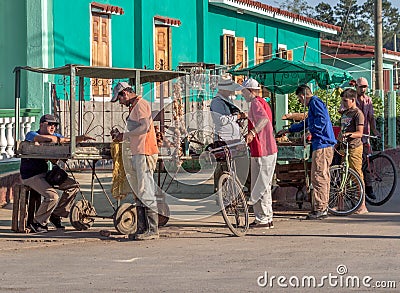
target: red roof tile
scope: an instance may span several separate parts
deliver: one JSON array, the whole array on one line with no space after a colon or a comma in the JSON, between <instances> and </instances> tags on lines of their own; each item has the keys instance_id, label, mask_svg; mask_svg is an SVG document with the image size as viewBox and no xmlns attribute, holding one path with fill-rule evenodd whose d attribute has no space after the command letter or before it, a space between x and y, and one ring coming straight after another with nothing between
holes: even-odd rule
<instances>
[{"instance_id":1,"label":"red roof tile","mask_svg":"<svg viewBox=\"0 0 400 293\"><path fill-rule=\"evenodd\" d=\"M107 4L103 4L95 2L91 2L91 6L92 8L94 7L99 9L104 13L110 14L114 14L123 15L124 13L124 12L123 8L116 6L109 5Z\"/></svg>"},{"instance_id":2,"label":"red roof tile","mask_svg":"<svg viewBox=\"0 0 400 293\"><path fill-rule=\"evenodd\" d=\"M156 20L168 25L179 26L181 25L181 21L178 19L171 18L167 17L159 16L154 16L154 20Z\"/></svg>"},{"instance_id":3,"label":"red roof tile","mask_svg":"<svg viewBox=\"0 0 400 293\"><path fill-rule=\"evenodd\" d=\"M362 44L349 43L345 42L340 42L329 40L321 40L321 47L336 48L354 51L359 52L363 52L374 53L375 49L375 47L373 46ZM383 53L399 56L400 56L400 52L389 50L385 48L383 48Z\"/></svg>"},{"instance_id":4,"label":"red roof tile","mask_svg":"<svg viewBox=\"0 0 400 293\"><path fill-rule=\"evenodd\" d=\"M320 26L328 28L336 31L339 32L341 31L341 27L330 24L313 19L314 18L307 17L278 8L256 1L252 0L232 0L233 2L237 2L237 3L255 7L262 10L272 12L279 14L298 20Z\"/></svg>"}]
</instances>

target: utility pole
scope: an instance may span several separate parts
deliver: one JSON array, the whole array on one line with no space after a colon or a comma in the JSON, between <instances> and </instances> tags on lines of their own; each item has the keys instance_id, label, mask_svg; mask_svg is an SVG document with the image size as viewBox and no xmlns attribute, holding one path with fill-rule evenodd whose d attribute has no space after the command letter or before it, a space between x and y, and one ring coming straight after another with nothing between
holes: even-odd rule
<instances>
[{"instance_id":1,"label":"utility pole","mask_svg":"<svg viewBox=\"0 0 400 293\"><path fill-rule=\"evenodd\" d=\"M383 90L383 50L382 27L382 0L375 0L375 15L374 19L375 31L375 77L376 81L375 86L375 90Z\"/></svg>"}]
</instances>

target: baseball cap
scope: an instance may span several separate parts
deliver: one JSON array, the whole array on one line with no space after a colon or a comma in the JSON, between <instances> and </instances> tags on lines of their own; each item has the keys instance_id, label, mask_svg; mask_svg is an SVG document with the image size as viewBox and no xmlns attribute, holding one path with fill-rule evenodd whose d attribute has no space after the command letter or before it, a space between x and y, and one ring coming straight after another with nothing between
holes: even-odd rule
<instances>
[{"instance_id":1,"label":"baseball cap","mask_svg":"<svg viewBox=\"0 0 400 293\"><path fill-rule=\"evenodd\" d=\"M367 87L369 86L368 83L367 79L363 77L361 77L357 79L356 84L358 86L367 86Z\"/></svg>"},{"instance_id":2,"label":"baseball cap","mask_svg":"<svg viewBox=\"0 0 400 293\"><path fill-rule=\"evenodd\" d=\"M127 88L132 88L130 84L126 82L118 82L118 83L113 89L113 95L111 101L111 102L115 102L119 100L118 95L121 91Z\"/></svg>"},{"instance_id":3,"label":"baseball cap","mask_svg":"<svg viewBox=\"0 0 400 293\"><path fill-rule=\"evenodd\" d=\"M59 124L59 123L54 115L48 114L43 115L40 119L40 123L50 122L51 123L55 123Z\"/></svg>"},{"instance_id":4,"label":"baseball cap","mask_svg":"<svg viewBox=\"0 0 400 293\"><path fill-rule=\"evenodd\" d=\"M250 78L246 80L242 83L242 85L243 87L249 89L259 89L261 88L259 84L255 79L251 78Z\"/></svg>"}]
</instances>

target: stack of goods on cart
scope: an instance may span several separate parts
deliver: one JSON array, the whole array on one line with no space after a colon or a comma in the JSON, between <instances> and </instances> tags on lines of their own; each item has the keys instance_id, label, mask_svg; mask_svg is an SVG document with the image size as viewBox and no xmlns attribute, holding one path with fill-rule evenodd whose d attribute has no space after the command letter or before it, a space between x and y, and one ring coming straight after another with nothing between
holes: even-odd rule
<instances>
[{"instance_id":1,"label":"stack of goods on cart","mask_svg":"<svg viewBox=\"0 0 400 293\"><path fill-rule=\"evenodd\" d=\"M276 140L278 144L282 145L286 144L293 145L302 145L304 142L304 136L306 136L306 141L309 141L311 138L310 134L307 130L304 134L304 132L300 132L288 133L282 136L276 137ZM291 125L293 123L298 123L302 121L306 118L308 113L287 113L282 116L282 120L289 120ZM289 127L290 125L286 126Z\"/></svg>"}]
</instances>

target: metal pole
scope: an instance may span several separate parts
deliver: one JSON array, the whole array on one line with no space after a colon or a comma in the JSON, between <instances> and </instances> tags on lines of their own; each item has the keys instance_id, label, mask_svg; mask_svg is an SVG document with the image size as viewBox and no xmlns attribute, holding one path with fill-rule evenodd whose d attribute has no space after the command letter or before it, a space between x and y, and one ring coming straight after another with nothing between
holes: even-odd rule
<instances>
[{"instance_id":1,"label":"metal pole","mask_svg":"<svg viewBox=\"0 0 400 293\"><path fill-rule=\"evenodd\" d=\"M15 117L14 140L15 143L14 150L17 151L17 143L20 139L20 76L21 72L19 67L14 70L15 74Z\"/></svg>"},{"instance_id":2,"label":"metal pole","mask_svg":"<svg viewBox=\"0 0 400 293\"><path fill-rule=\"evenodd\" d=\"M375 89L378 90L382 90L384 85L383 84L383 50L382 27L382 0L375 0L375 16L374 20L375 26L375 69L376 81L376 85Z\"/></svg>"},{"instance_id":3,"label":"metal pole","mask_svg":"<svg viewBox=\"0 0 400 293\"><path fill-rule=\"evenodd\" d=\"M394 89L395 91L398 87L399 80L398 71L398 62L395 62L394 67L394 71L395 83L396 87ZM394 37L394 51L397 52L397 35L395 32Z\"/></svg>"},{"instance_id":4,"label":"metal pole","mask_svg":"<svg viewBox=\"0 0 400 293\"><path fill-rule=\"evenodd\" d=\"M79 96L78 121L78 135L83 135L83 113L84 95L84 77L79 77ZM103 121L104 123L104 118Z\"/></svg>"},{"instance_id":5,"label":"metal pole","mask_svg":"<svg viewBox=\"0 0 400 293\"><path fill-rule=\"evenodd\" d=\"M70 144L70 154L72 158L74 157L76 145L76 137L77 133L76 129L75 116L76 93L75 86L75 79L76 75L75 66L71 65L70 66Z\"/></svg>"},{"instance_id":6,"label":"metal pole","mask_svg":"<svg viewBox=\"0 0 400 293\"><path fill-rule=\"evenodd\" d=\"M306 56L306 52L308 44L308 42L305 42L304 44L303 59L301 60L305 61Z\"/></svg>"}]
</instances>

